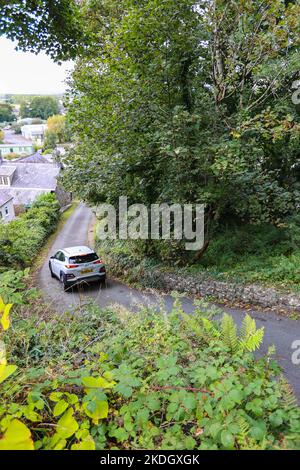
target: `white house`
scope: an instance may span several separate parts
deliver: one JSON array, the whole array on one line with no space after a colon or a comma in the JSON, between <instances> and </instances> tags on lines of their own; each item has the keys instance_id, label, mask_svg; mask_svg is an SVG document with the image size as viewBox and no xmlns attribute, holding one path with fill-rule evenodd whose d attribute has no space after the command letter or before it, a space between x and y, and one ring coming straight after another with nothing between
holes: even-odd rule
<instances>
[{"instance_id":1,"label":"white house","mask_svg":"<svg viewBox=\"0 0 300 470\"><path fill-rule=\"evenodd\" d=\"M47 124L31 124L29 125L25 125L21 127L21 131L22 135L25 139L31 140L41 145L44 141L45 132L47 128Z\"/></svg>"},{"instance_id":2,"label":"white house","mask_svg":"<svg viewBox=\"0 0 300 470\"><path fill-rule=\"evenodd\" d=\"M0 191L0 223L3 223L8 222L14 219L15 218L15 214L13 202L13 196L8 192L4 190Z\"/></svg>"}]
</instances>

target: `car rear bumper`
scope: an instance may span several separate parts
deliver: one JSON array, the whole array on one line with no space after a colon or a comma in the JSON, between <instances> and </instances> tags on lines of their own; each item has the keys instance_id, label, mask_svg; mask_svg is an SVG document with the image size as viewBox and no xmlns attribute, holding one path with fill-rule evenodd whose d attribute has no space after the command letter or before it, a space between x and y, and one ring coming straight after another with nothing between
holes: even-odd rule
<instances>
[{"instance_id":1,"label":"car rear bumper","mask_svg":"<svg viewBox=\"0 0 300 470\"><path fill-rule=\"evenodd\" d=\"M92 275L79 277L70 279L66 279L65 282L68 285L74 285L82 283L86 283L95 282L102 280L105 280L106 276L106 273L96 273Z\"/></svg>"}]
</instances>

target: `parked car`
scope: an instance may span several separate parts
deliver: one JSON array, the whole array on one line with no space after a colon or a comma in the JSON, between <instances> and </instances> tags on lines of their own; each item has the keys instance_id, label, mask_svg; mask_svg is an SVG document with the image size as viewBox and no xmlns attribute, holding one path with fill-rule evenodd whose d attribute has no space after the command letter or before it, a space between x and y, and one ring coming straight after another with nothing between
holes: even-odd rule
<instances>
[{"instance_id":1,"label":"parked car","mask_svg":"<svg viewBox=\"0 0 300 470\"><path fill-rule=\"evenodd\" d=\"M106 278L106 269L104 264L97 254L90 248L86 246L76 246L74 247L65 248L56 252L56 254L49 259L49 267L51 276L58 278L63 285L64 290L66 291L76 284L84 282L100 282L104 283Z\"/></svg>"}]
</instances>

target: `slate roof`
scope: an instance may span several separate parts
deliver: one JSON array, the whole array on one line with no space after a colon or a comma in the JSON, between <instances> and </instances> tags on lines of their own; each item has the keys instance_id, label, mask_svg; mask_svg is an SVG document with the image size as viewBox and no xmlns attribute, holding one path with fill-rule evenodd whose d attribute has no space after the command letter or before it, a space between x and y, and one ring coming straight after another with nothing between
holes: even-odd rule
<instances>
[{"instance_id":1,"label":"slate roof","mask_svg":"<svg viewBox=\"0 0 300 470\"><path fill-rule=\"evenodd\" d=\"M54 163L37 163L19 162L15 161L12 163L6 161L4 166L0 164L0 175L4 167L12 172L15 171L11 187L0 187L0 196L4 192L8 193L14 200L14 205L24 205L29 204L34 201L36 197L44 193L55 192L57 185L57 178L60 172L60 168L58 164Z\"/></svg>"},{"instance_id":2,"label":"slate roof","mask_svg":"<svg viewBox=\"0 0 300 470\"><path fill-rule=\"evenodd\" d=\"M25 188L40 189L55 190L57 183L56 179L59 175L60 169L56 164L50 164L38 163L33 165L30 163L22 163L17 166L17 169L13 180L12 187Z\"/></svg>"},{"instance_id":3,"label":"slate roof","mask_svg":"<svg viewBox=\"0 0 300 470\"><path fill-rule=\"evenodd\" d=\"M0 163L0 175L3 176L11 176L16 170L16 166L8 165L1 165Z\"/></svg>"},{"instance_id":4,"label":"slate roof","mask_svg":"<svg viewBox=\"0 0 300 470\"><path fill-rule=\"evenodd\" d=\"M33 154L28 156L22 157L16 160L16 162L23 163L42 163L46 164L50 161L38 152L36 152Z\"/></svg>"},{"instance_id":5,"label":"slate roof","mask_svg":"<svg viewBox=\"0 0 300 470\"><path fill-rule=\"evenodd\" d=\"M9 191L5 190L0 190L0 207L2 207L4 205L13 198Z\"/></svg>"}]
</instances>

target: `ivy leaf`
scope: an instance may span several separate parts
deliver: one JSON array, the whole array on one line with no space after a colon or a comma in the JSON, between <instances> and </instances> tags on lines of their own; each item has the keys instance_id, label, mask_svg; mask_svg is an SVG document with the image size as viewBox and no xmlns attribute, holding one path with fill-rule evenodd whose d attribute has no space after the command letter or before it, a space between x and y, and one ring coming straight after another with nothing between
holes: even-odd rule
<instances>
[{"instance_id":1,"label":"ivy leaf","mask_svg":"<svg viewBox=\"0 0 300 470\"><path fill-rule=\"evenodd\" d=\"M9 425L3 437L0 441L0 450L34 450L34 446L33 442L31 438L31 433L29 429L22 422L17 419L13 419Z\"/></svg>"}]
</instances>

